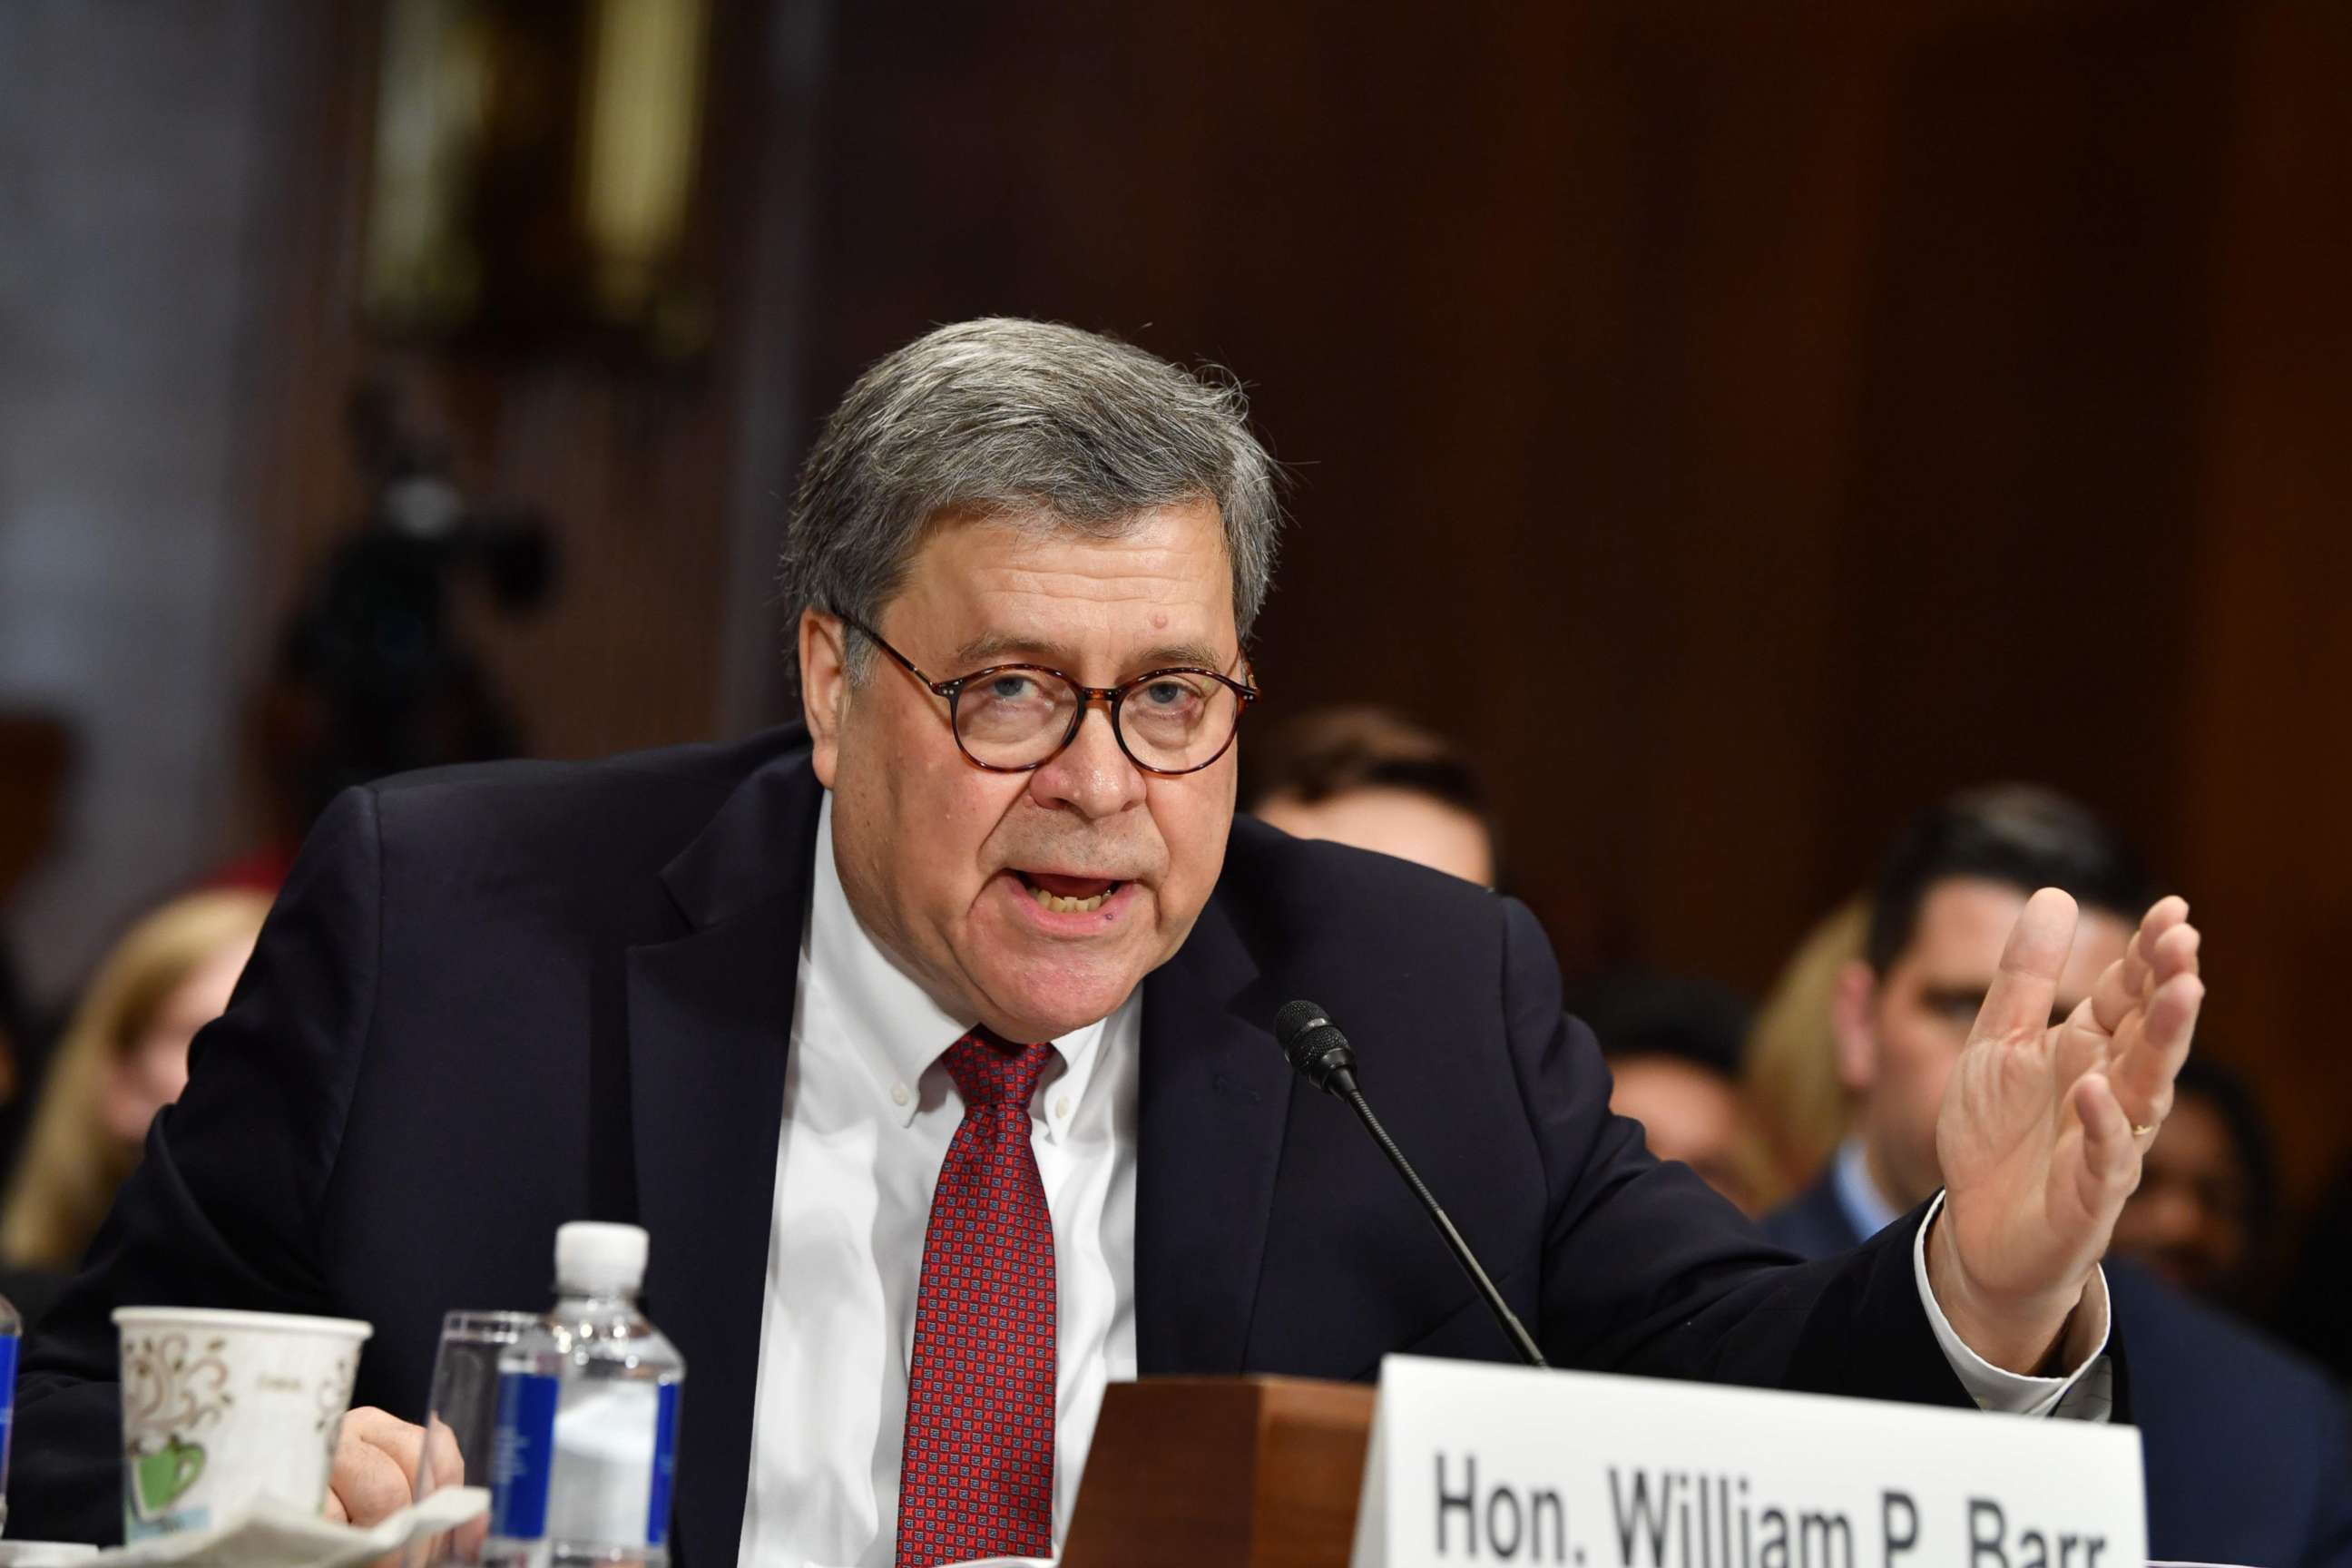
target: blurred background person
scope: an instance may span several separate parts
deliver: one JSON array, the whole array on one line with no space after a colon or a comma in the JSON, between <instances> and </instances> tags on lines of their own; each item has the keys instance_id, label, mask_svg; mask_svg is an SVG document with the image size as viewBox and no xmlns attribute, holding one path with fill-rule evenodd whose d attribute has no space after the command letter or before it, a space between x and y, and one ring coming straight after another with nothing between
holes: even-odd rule
<instances>
[{"instance_id":1,"label":"blurred background person","mask_svg":"<svg viewBox=\"0 0 2352 1568\"><path fill-rule=\"evenodd\" d=\"M1915 818L1884 862L1873 896L1862 959L1843 968L1831 1002L1839 1077L1857 1100L1856 1123L1816 1191L1834 1195L1849 1226L1866 1237L1940 1188L1933 1133L1947 1079L1995 971L2003 941L2030 893L2042 885L2060 887L2075 897L2081 910L2073 954L2057 999L2057 1012L2069 1010L2109 962L2122 955L2149 885L2137 855L2086 810L2051 792L2013 784L1957 795Z\"/></svg>"},{"instance_id":2,"label":"blurred background person","mask_svg":"<svg viewBox=\"0 0 2352 1568\"><path fill-rule=\"evenodd\" d=\"M1375 707L1349 705L1307 713L1249 740L1242 751L1241 808L1296 837L1337 842L1404 858L1481 884L1494 886L1496 873L1496 838L1483 781L1464 752L1446 738L1393 711Z\"/></svg>"},{"instance_id":3,"label":"blurred background person","mask_svg":"<svg viewBox=\"0 0 2352 1568\"><path fill-rule=\"evenodd\" d=\"M1831 1020L1840 978L1862 957L1868 918L1868 900L1858 895L1841 904L1808 932L1768 990L1751 1022L1741 1065L1741 1086L1784 1193L1806 1185L1823 1169L1845 1138L1852 1114L1853 1095L1838 1071L1838 1051Z\"/></svg>"},{"instance_id":4,"label":"blurred background person","mask_svg":"<svg viewBox=\"0 0 2352 1568\"><path fill-rule=\"evenodd\" d=\"M352 394L345 416L355 476L370 500L361 523L337 540L278 632L266 679L247 712L247 742L264 813L262 842L208 873L207 884L276 891L310 826L340 790L398 773L521 755L526 747L523 722L483 659L479 626L532 618L548 605L557 584L559 553L546 519L532 508L496 506L465 495L450 477L445 444L405 410L388 386L369 384Z\"/></svg>"},{"instance_id":5,"label":"blurred background person","mask_svg":"<svg viewBox=\"0 0 2352 1568\"><path fill-rule=\"evenodd\" d=\"M1685 1164L1751 1217L1776 1202L1784 1192L1739 1087L1739 1058L1748 1026L1748 1007L1738 995L1710 982L1685 977L1626 973L1585 981L1570 988L1566 1008L1592 1027L1612 1074L1611 1110L1643 1124L1646 1146L1659 1158Z\"/></svg>"},{"instance_id":6,"label":"blurred background person","mask_svg":"<svg viewBox=\"0 0 2352 1568\"><path fill-rule=\"evenodd\" d=\"M101 1223L121 1182L138 1163L149 1122L185 1087L189 1045L196 1031L224 1012L270 904L268 896L242 889L190 893L163 905L133 926L97 969L60 1041L0 1215L0 1253L28 1317L45 1302L50 1277L73 1268Z\"/></svg>"},{"instance_id":7,"label":"blurred background person","mask_svg":"<svg viewBox=\"0 0 2352 1568\"><path fill-rule=\"evenodd\" d=\"M2278 1205L2275 1163L2269 1124L2250 1087L2237 1073L2201 1054L2190 1058L2176 1082L2175 1100L2160 1136L2145 1154L2140 1185L2126 1205L2113 1236L2112 1249L2180 1289L2242 1315L2259 1316L2264 1287L2270 1286Z\"/></svg>"},{"instance_id":8,"label":"blurred background person","mask_svg":"<svg viewBox=\"0 0 2352 1568\"><path fill-rule=\"evenodd\" d=\"M2081 918L2053 1012L2072 1011L2108 964L2123 956L2151 886L2137 853L2089 809L2050 790L2013 784L1959 794L1917 816L1887 852L1874 889L1863 957L1843 972L1832 1005L1841 1076L1857 1098L1853 1130L1818 1181L1764 1222L1771 1238L1809 1258L1852 1248L1940 1190L1935 1114L2015 921L2034 889L2057 886L2076 898ZM2128 1368L2128 1416L2142 1433L2152 1558L2273 1564L2352 1564L2352 1446L2344 1403L2315 1367L2119 1258L2106 1264L2113 1324Z\"/></svg>"}]
</instances>

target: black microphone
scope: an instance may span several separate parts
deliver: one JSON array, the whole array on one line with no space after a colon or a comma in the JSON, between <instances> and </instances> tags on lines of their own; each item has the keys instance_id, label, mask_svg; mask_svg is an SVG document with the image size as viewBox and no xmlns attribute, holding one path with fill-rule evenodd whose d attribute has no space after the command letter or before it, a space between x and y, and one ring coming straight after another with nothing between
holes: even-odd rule
<instances>
[{"instance_id":1,"label":"black microphone","mask_svg":"<svg viewBox=\"0 0 2352 1568\"><path fill-rule=\"evenodd\" d=\"M1355 1079L1353 1048L1319 1005L1299 999L1285 1005L1276 1016L1276 1037L1291 1067L1317 1088L1348 1101L1390 1163L1416 1196L1512 1345L1527 1364L1539 1368L1549 1365L1539 1349L1501 1296L1454 1225L1374 1114Z\"/></svg>"}]
</instances>

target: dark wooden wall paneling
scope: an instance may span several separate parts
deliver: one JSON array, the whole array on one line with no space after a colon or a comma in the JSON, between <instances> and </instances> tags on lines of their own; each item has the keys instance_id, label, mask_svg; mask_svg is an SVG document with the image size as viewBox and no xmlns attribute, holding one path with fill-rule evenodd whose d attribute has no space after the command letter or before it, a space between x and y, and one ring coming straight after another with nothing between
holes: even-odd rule
<instances>
[{"instance_id":1,"label":"dark wooden wall paneling","mask_svg":"<svg viewBox=\"0 0 2352 1568\"><path fill-rule=\"evenodd\" d=\"M2352 661L2315 558L2352 489L2327 431L2343 427L2342 306L2326 307L2336 354L2283 346L2342 268L2344 110L2323 89L2352 58L2342 15L2317 6L2082 3L1740 10L1692 4L1501 8L1139 7L1070 25L1057 8L1006 4L941 25L924 6L869 3L839 16L809 403L821 407L862 363L932 322L984 311L1034 312L1118 331L1165 353L1223 360L1255 383L1261 426L1297 471L1297 531L1260 643L1272 721L1288 706L1379 695L1456 730L1495 769L1514 885L1546 915L1570 964L1643 962L1761 984L1802 925L1863 877L1877 843L1918 803L1964 782L2031 774L2087 795L2142 836L2216 922L2211 1047L2261 1074L2304 1183L2339 1148L2347 1069L2326 1041L2339 880L2352 858L2321 775L2290 763ZM2282 879L2268 871L2304 842L2326 847ZM2284 477L2267 447L2284 434L2305 468ZM2294 696L2252 697L2295 666Z\"/></svg>"},{"instance_id":2,"label":"dark wooden wall paneling","mask_svg":"<svg viewBox=\"0 0 2352 1568\"><path fill-rule=\"evenodd\" d=\"M1055 316L1236 368L1253 385L1260 426L1296 474L1296 531L1259 645L1270 720L1324 700L1380 697L1454 729L1494 771L1514 888L1538 906L1572 966L1642 962L1760 985L1802 926L1853 885L1902 814L1955 784L2027 773L2085 793L2146 838L2212 924L2211 1048L2259 1072L2304 1185L2340 1150L2352 1066L2335 1043L2352 852L2341 686L2352 668L2337 554L2352 472L2347 450L2352 12L2290 0L1745 8L1611 0L1569 6L1268 6L1231 0L1099 9L868 1L828 9L829 65L813 153L801 406L821 412L863 363L932 323L992 310ZM700 377L647 384L581 366L399 360L451 413L471 483L554 508L573 584L553 618L491 640L546 752L580 753L705 733L718 707L737 342ZM259 405L261 522L282 581L348 512L335 402L352 370L385 358L353 325L350 296L370 26L305 7L325 139L289 161L286 338ZM725 321L738 321L771 281L746 274L751 207L784 197L745 152L781 112L750 68L761 6L730 6L719 98Z\"/></svg>"},{"instance_id":3,"label":"dark wooden wall paneling","mask_svg":"<svg viewBox=\"0 0 2352 1568\"><path fill-rule=\"evenodd\" d=\"M2214 302L2196 323L2208 367L2198 386L2197 532L2189 548L2149 575L2187 582L2192 597L2180 687L2159 696L2177 719L2183 778L2167 839L2210 927L2216 1042L2261 1072L2270 1109L2290 1136L2291 1172L2301 1181L2352 1152L2352 1053L2346 1049L2345 987L2352 932L2352 9L2312 3L2263 6L2250 17L2232 72L2228 180L2213 237Z\"/></svg>"}]
</instances>

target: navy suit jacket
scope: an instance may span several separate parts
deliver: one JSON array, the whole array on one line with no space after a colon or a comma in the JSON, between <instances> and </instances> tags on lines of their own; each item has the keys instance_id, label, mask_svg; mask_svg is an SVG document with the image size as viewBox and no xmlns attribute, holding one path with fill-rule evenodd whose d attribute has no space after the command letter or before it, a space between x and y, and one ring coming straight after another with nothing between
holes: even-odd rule
<instances>
[{"instance_id":1,"label":"navy suit jacket","mask_svg":"<svg viewBox=\"0 0 2352 1568\"><path fill-rule=\"evenodd\" d=\"M26 1348L13 1525L32 1536L110 1541L120 1531L115 1304L200 1304L360 1317L374 1323L355 1397L420 1420L443 1311L543 1302L555 1226L583 1216L642 1222L653 1237L646 1304L689 1362L676 1508L677 1555L699 1568L733 1564L746 1490L784 1072L820 797L803 732L792 728L735 746L687 748L590 763L518 763L415 775L345 794L316 826L225 1016L198 1037L187 1093L162 1118L80 1276ZM1270 1037L1276 1009L1299 995L1324 1003L1352 1034L1366 1089L1549 1357L1566 1365L1958 1404L1966 1396L1934 1342L1912 1278L1911 1220L1833 1263L1796 1265L1682 1168L1652 1160L1637 1126L1608 1113L1609 1079L1589 1031L1564 1015L1550 948L1525 908L1476 887L1386 858L1293 839L1243 819L1196 929L1143 988L1134 1289L1142 1373L1369 1378L1388 1352L1507 1360L1511 1352L1436 1235L1346 1109L1294 1077Z\"/></svg>"},{"instance_id":2,"label":"navy suit jacket","mask_svg":"<svg viewBox=\"0 0 2352 1568\"><path fill-rule=\"evenodd\" d=\"M2141 1433L2147 1498L2149 1555L2158 1560L2267 1565L2271 1568L2352 1568L2352 1461L2343 1402L2315 1367L2126 1262L2105 1264L2116 1334L2128 1345L2131 1377L2127 1416ZM1767 1236L1807 1258L1838 1257L1863 1242L1826 1174L1805 1193L1762 1221Z\"/></svg>"}]
</instances>

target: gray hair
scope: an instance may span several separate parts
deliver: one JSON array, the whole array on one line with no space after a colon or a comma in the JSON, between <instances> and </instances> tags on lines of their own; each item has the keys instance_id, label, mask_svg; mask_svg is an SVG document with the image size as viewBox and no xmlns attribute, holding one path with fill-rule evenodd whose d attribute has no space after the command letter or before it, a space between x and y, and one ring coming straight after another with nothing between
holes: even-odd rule
<instances>
[{"instance_id":1,"label":"gray hair","mask_svg":"<svg viewBox=\"0 0 2352 1568\"><path fill-rule=\"evenodd\" d=\"M875 624L933 521L947 513L1032 517L1100 537L1117 537L1147 510L1206 500L1220 510L1231 565L1235 624L1245 638L1268 593L1281 520L1275 464L1247 426L1244 394L1230 374L1213 369L1195 374L1114 340L1059 324L992 317L939 328L880 360L861 375L829 418L803 467L780 564L781 596L795 616L809 607ZM871 650L859 638L852 652L852 674L862 669Z\"/></svg>"}]
</instances>

